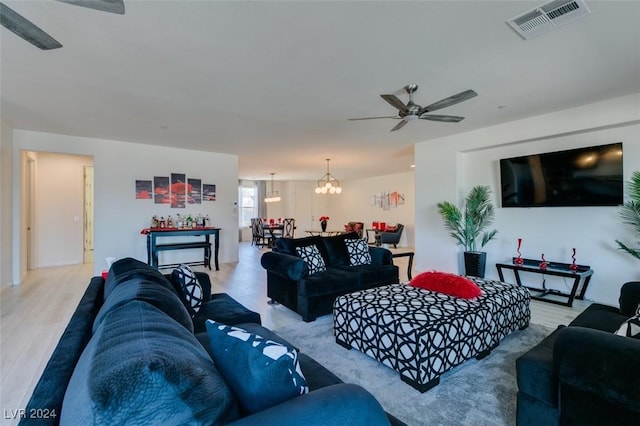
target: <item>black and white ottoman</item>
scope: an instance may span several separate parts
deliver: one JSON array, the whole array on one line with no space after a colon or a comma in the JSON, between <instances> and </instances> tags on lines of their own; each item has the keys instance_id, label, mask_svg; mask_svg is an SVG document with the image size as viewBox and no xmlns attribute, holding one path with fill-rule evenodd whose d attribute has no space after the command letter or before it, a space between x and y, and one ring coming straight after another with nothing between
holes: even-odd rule
<instances>
[{"instance_id":1,"label":"black and white ottoman","mask_svg":"<svg viewBox=\"0 0 640 426\"><path fill-rule=\"evenodd\" d=\"M502 282L469 277L482 289L483 294L476 299L463 299L402 284L394 284L352 293L337 298L334 304L334 333L337 343L349 349L354 348L381 362L399 372L402 380L423 392L438 384L442 374L472 357L483 358L498 345L500 340L514 330L527 328L530 318L530 294L526 288Z\"/></svg>"}]
</instances>

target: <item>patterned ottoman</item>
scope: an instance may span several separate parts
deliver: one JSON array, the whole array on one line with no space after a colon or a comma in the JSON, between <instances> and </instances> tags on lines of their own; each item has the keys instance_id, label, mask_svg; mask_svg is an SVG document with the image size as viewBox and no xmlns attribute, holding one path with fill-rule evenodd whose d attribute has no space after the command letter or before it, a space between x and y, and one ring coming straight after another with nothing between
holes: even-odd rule
<instances>
[{"instance_id":1,"label":"patterned ottoman","mask_svg":"<svg viewBox=\"0 0 640 426\"><path fill-rule=\"evenodd\" d=\"M497 346L501 339L516 329L526 329L530 319L530 295L526 288L501 282L469 277L482 289L483 294L475 299L463 299L402 284L395 284L356 292L339 297L334 304L334 333L337 343L349 349L355 348L399 372L403 381L424 392L438 384L442 374L472 357L481 359Z\"/></svg>"}]
</instances>

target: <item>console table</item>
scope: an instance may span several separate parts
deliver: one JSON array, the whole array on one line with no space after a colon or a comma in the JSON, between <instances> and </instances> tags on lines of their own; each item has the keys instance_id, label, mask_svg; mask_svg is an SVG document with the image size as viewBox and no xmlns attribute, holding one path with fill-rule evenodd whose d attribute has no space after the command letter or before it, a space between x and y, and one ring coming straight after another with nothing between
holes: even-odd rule
<instances>
[{"instance_id":1,"label":"console table","mask_svg":"<svg viewBox=\"0 0 640 426\"><path fill-rule=\"evenodd\" d=\"M220 228L214 227L200 227L196 228L183 229L173 228L145 228L140 232L147 237L147 246L148 264L158 269L178 266L180 264L169 264L159 265L158 260L158 252L172 250L195 249L203 249L204 253L203 261L183 262L183 264L192 265L202 265L211 269L211 248L210 235L214 235L214 250L213 250L215 266L216 270L219 270L218 254L219 252L219 234ZM175 237L178 236L190 237L195 236L204 236L206 239L199 241L190 241L158 244L156 240L160 237Z\"/></svg>"},{"instance_id":2,"label":"console table","mask_svg":"<svg viewBox=\"0 0 640 426\"><path fill-rule=\"evenodd\" d=\"M497 263L496 266L500 280L504 282L503 269L513 270L517 285L523 286L519 272L524 272L569 278L573 278L573 284L570 294L564 293L558 290L548 289L544 286L544 281L541 289L524 285L528 289L541 292L539 294L531 296L531 299L539 300L571 307L575 298L583 300L592 275L594 271L587 265L577 265L576 271L570 270L571 264L555 262L547 262L548 265L546 269L540 268L541 260L527 259L522 259L523 263L520 265L513 263ZM554 295L568 298L566 302L547 298L548 295ZM512 258L515 263L516 258Z\"/></svg>"}]
</instances>

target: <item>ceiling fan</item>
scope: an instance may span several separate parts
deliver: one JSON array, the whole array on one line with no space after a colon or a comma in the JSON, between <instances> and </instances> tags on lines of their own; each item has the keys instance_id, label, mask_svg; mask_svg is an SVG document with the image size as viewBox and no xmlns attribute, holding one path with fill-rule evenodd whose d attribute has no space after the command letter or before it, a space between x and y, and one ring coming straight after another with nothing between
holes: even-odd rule
<instances>
[{"instance_id":1,"label":"ceiling fan","mask_svg":"<svg viewBox=\"0 0 640 426\"><path fill-rule=\"evenodd\" d=\"M0 24L31 44L43 50L49 50L62 47L62 45L47 33L31 22L4 4L0 2ZM57 1L84 7L123 15L125 11L123 0L57 0Z\"/></svg>"},{"instance_id":2,"label":"ceiling fan","mask_svg":"<svg viewBox=\"0 0 640 426\"><path fill-rule=\"evenodd\" d=\"M464 117L445 115L424 114L437 110L462 102L477 96L476 92L472 90L467 90L441 100L424 107L414 103L412 98L413 94L418 89L418 85L413 84L404 86L405 91L409 96L409 100L406 105L397 97L391 94L384 94L380 95L384 100L394 107L398 109L398 116L392 116L354 118L348 119L352 121L387 118L402 119L391 131L395 131L400 129L410 121L418 119L445 122L460 122Z\"/></svg>"}]
</instances>

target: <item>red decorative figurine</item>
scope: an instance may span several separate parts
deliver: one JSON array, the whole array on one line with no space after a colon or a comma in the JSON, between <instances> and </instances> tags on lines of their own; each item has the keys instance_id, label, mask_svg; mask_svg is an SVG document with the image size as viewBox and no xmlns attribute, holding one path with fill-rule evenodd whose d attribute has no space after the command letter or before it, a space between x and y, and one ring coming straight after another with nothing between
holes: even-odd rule
<instances>
[{"instance_id":1,"label":"red decorative figurine","mask_svg":"<svg viewBox=\"0 0 640 426\"><path fill-rule=\"evenodd\" d=\"M576 263L576 250L574 247L572 250L572 263L569 267L569 269L573 272L577 272L578 270L578 266Z\"/></svg>"},{"instance_id":2,"label":"red decorative figurine","mask_svg":"<svg viewBox=\"0 0 640 426\"><path fill-rule=\"evenodd\" d=\"M544 257L544 252L541 256L541 261L539 265L539 268L543 270L546 270L548 266L548 262L546 261Z\"/></svg>"},{"instance_id":3,"label":"red decorative figurine","mask_svg":"<svg viewBox=\"0 0 640 426\"><path fill-rule=\"evenodd\" d=\"M518 256L515 260L514 258L514 264L518 265L522 265L523 263L523 258L522 260L520 249L522 241L522 238L518 238L518 242L517 249Z\"/></svg>"}]
</instances>

